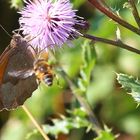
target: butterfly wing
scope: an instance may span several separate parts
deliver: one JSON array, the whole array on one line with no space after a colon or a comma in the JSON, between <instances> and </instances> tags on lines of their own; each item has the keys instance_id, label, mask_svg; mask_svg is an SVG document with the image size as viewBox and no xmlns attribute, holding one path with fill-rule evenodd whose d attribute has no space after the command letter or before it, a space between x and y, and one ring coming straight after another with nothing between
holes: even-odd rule
<instances>
[{"instance_id":1,"label":"butterfly wing","mask_svg":"<svg viewBox=\"0 0 140 140\"><path fill-rule=\"evenodd\" d=\"M9 75L9 72L14 72L26 69L30 69L29 70L33 68L34 56L34 55L30 49L31 48L26 48L26 47L20 44L19 44L13 48L13 47L8 50L4 51L4 54L1 55L0 60L0 110L7 109L7 110L16 108L17 107L23 104L27 98L29 98L32 94L37 88L36 78L35 75L32 75L26 78L25 79L17 76L14 77L14 76Z\"/></svg>"},{"instance_id":2,"label":"butterfly wing","mask_svg":"<svg viewBox=\"0 0 140 140\"><path fill-rule=\"evenodd\" d=\"M7 66L7 64L9 60L10 54L13 54L11 53L15 50L12 48L7 47L4 51L0 56L0 86L2 84L2 80L4 75L5 70Z\"/></svg>"},{"instance_id":3,"label":"butterfly wing","mask_svg":"<svg viewBox=\"0 0 140 140\"><path fill-rule=\"evenodd\" d=\"M8 72L9 75L13 77L16 77L20 79L25 79L33 75L34 73L35 72L31 69L26 69L28 70L24 70L14 71Z\"/></svg>"}]
</instances>

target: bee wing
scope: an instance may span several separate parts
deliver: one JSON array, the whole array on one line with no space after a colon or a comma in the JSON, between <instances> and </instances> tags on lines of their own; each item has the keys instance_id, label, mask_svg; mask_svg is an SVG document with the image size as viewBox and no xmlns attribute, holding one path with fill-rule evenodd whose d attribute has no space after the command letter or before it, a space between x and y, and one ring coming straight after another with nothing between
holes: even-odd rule
<instances>
[{"instance_id":1,"label":"bee wing","mask_svg":"<svg viewBox=\"0 0 140 140\"><path fill-rule=\"evenodd\" d=\"M34 73L35 72L31 69L27 69L29 70L24 70L14 71L8 72L8 76L9 75L13 77L16 77L21 79L25 79L33 75Z\"/></svg>"}]
</instances>

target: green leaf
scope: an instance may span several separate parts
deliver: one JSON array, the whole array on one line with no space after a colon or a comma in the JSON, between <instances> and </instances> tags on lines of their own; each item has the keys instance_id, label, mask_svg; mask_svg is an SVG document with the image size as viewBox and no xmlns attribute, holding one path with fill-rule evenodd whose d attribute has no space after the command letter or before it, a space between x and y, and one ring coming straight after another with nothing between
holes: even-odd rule
<instances>
[{"instance_id":1,"label":"green leaf","mask_svg":"<svg viewBox=\"0 0 140 140\"><path fill-rule=\"evenodd\" d=\"M63 116L62 115L60 119L53 119L53 125L43 125L43 127L44 131L48 134L54 135L56 137L59 135L57 134L64 133L62 134L67 134L71 131L69 130L81 128L83 127L87 127L87 129L90 125L91 126L89 121L86 119L86 115L83 115L84 113L83 114L83 109L78 109L76 110L72 111L74 112L68 112L73 115L72 116L73 117L67 117ZM78 115L74 115L75 113ZM82 113L82 116L81 114Z\"/></svg>"},{"instance_id":2,"label":"green leaf","mask_svg":"<svg viewBox=\"0 0 140 140\"><path fill-rule=\"evenodd\" d=\"M105 131L101 131L98 137L93 140L115 140L115 137L113 136L114 135L109 132Z\"/></svg>"},{"instance_id":3,"label":"green leaf","mask_svg":"<svg viewBox=\"0 0 140 140\"><path fill-rule=\"evenodd\" d=\"M111 133L111 129L110 129L106 126L104 126L104 128L105 130L100 131L99 136L94 139L95 140L115 140L117 136L115 136Z\"/></svg>"},{"instance_id":4,"label":"green leaf","mask_svg":"<svg viewBox=\"0 0 140 140\"><path fill-rule=\"evenodd\" d=\"M78 79L78 83L79 89L83 91L84 92L86 92L88 86L90 82L91 74L92 71L94 67L96 60L96 54L93 42L91 42L87 40L85 40L84 44L82 46L82 57L83 63L80 70L80 78Z\"/></svg>"},{"instance_id":5,"label":"green leaf","mask_svg":"<svg viewBox=\"0 0 140 140\"><path fill-rule=\"evenodd\" d=\"M84 118L88 115L87 114L84 108L82 107L80 108L76 108L72 111L67 111L69 112L73 115L76 116L80 116L78 117Z\"/></svg>"},{"instance_id":6,"label":"green leaf","mask_svg":"<svg viewBox=\"0 0 140 140\"><path fill-rule=\"evenodd\" d=\"M129 2L126 2L123 4L123 8L126 8L131 9L131 6Z\"/></svg>"},{"instance_id":7,"label":"green leaf","mask_svg":"<svg viewBox=\"0 0 140 140\"><path fill-rule=\"evenodd\" d=\"M133 76L129 76L125 74L117 74L117 79L118 81L122 86L126 91L127 89L127 93L128 91L131 96L132 94L132 96L137 103L140 103L140 82L139 82L137 78L136 80Z\"/></svg>"},{"instance_id":8,"label":"green leaf","mask_svg":"<svg viewBox=\"0 0 140 140\"><path fill-rule=\"evenodd\" d=\"M11 8L20 9L23 7L23 0L12 0L10 1L11 5Z\"/></svg>"}]
</instances>

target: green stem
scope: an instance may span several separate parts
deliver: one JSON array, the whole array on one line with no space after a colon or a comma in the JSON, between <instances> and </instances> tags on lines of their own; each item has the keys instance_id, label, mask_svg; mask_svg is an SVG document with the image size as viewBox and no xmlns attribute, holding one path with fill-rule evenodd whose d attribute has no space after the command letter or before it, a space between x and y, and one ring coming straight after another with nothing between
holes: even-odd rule
<instances>
[{"instance_id":1,"label":"green stem","mask_svg":"<svg viewBox=\"0 0 140 140\"><path fill-rule=\"evenodd\" d=\"M90 122L93 124L93 127L97 134L99 134L101 130L102 130L98 121L95 116L95 115L92 110L87 101L82 97L80 95L79 90L78 92L77 88L73 83L69 77L61 67L61 72L60 73L65 79L68 83L70 87L70 88L72 91L72 92L81 105L86 111L89 117Z\"/></svg>"},{"instance_id":2,"label":"green stem","mask_svg":"<svg viewBox=\"0 0 140 140\"><path fill-rule=\"evenodd\" d=\"M102 5L98 0L87 0L100 11L113 20L126 28L132 31L133 32L134 32L139 35L140 35L140 30L134 26L130 24L124 20L122 19L107 8Z\"/></svg>"},{"instance_id":3,"label":"green stem","mask_svg":"<svg viewBox=\"0 0 140 140\"><path fill-rule=\"evenodd\" d=\"M112 45L117 46L119 47L127 50L135 53L140 54L140 50L139 50L128 45L123 43L121 40L117 40L115 41L107 39L94 36L86 34L84 34L83 37L84 37L91 40L100 42Z\"/></svg>"},{"instance_id":4,"label":"green stem","mask_svg":"<svg viewBox=\"0 0 140 140\"><path fill-rule=\"evenodd\" d=\"M57 64L58 64L59 68L59 72L64 78L67 82L73 94L76 98L80 104L86 111L89 117L90 122L93 124L93 128L97 134L99 134L101 130L102 130L98 121L95 115L90 106L86 100L86 99L81 96L80 94L81 94L77 88L78 87L74 84L73 83L67 74L63 69L59 63L56 59L54 55L50 50L49 53L54 59L55 59Z\"/></svg>"},{"instance_id":5,"label":"green stem","mask_svg":"<svg viewBox=\"0 0 140 140\"><path fill-rule=\"evenodd\" d=\"M44 139L45 140L50 140L48 136L46 135L44 131L35 119L31 113L25 105L22 106L22 107L25 112L33 123L42 136Z\"/></svg>"}]
</instances>

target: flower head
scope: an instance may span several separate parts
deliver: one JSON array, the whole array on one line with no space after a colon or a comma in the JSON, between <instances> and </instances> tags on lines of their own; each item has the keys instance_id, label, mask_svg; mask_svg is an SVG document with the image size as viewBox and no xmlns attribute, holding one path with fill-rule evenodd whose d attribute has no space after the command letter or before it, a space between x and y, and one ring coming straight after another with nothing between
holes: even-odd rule
<instances>
[{"instance_id":1,"label":"flower head","mask_svg":"<svg viewBox=\"0 0 140 140\"><path fill-rule=\"evenodd\" d=\"M37 1L33 2L30 0L24 0L25 4L26 2L26 7L25 7L19 12L21 15L19 22L24 35L28 36L31 38L33 38L30 43L35 47L41 48L42 49L57 46L60 47L69 40L69 37L72 37L74 33L76 36L81 35L75 28L74 25L83 25L82 19L78 20L76 14L76 10L72 10L72 4L68 1L70 0L35 0Z\"/></svg>"}]
</instances>

